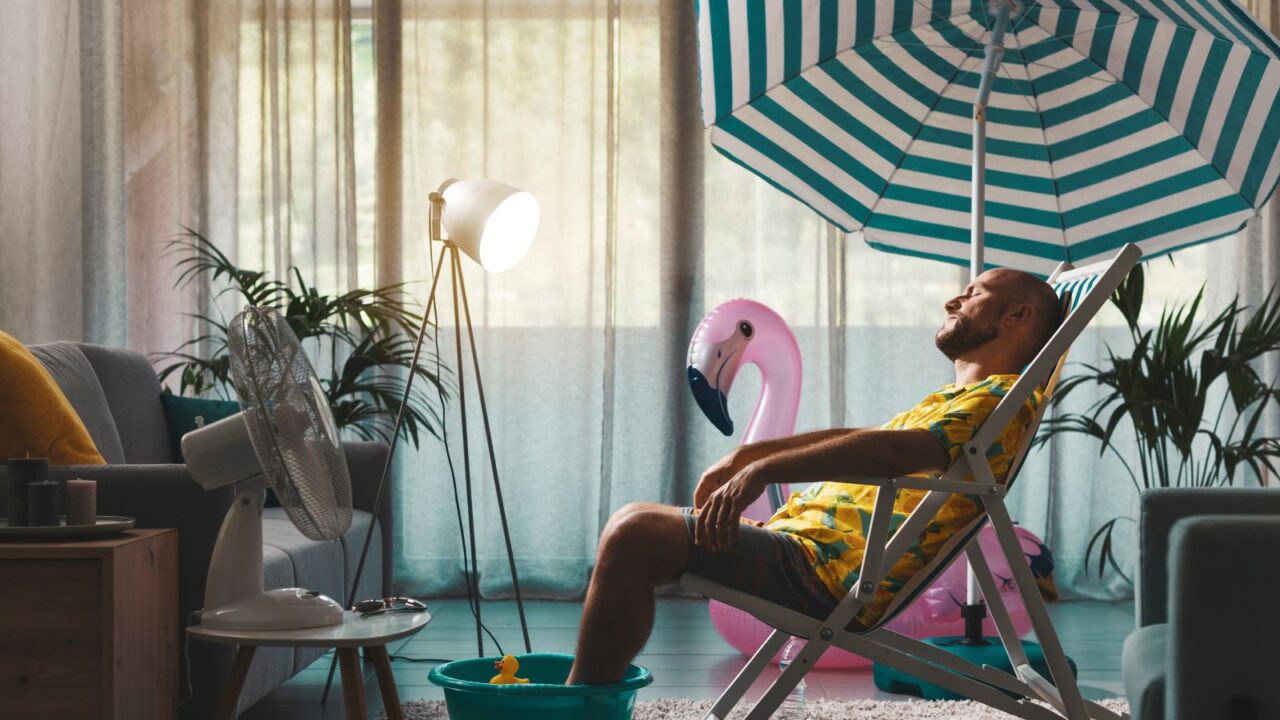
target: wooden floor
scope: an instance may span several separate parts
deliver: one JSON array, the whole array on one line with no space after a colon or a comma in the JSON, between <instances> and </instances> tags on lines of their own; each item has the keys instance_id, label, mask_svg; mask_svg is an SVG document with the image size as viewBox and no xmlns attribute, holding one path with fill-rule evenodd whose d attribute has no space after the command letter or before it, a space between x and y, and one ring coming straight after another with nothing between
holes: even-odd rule
<instances>
[{"instance_id":1,"label":"wooden floor","mask_svg":"<svg viewBox=\"0 0 1280 720\"><path fill-rule=\"evenodd\" d=\"M660 599L654 633L637 662L653 671L655 682L640 692L639 700L669 697L714 699L746 660L723 641L709 622L705 600ZM1091 699L1122 695L1119 667L1122 641L1134 626L1133 603L1063 602L1049 608L1068 655L1077 663L1082 690ZM449 659L476 657L474 624L465 600L429 600L433 620L418 636L392 646L393 657ZM326 707L318 704L331 658L328 654L241 715L247 720L274 718L314 720L343 717L340 689L336 682ZM525 603L534 651L573 653L582 603L541 601ZM862 698L899 699L876 689L869 670L813 671L807 677L808 698L854 699ZM416 662L395 658L393 668L401 700L443 699L443 689L430 685L426 675L437 662ZM523 650L515 602L485 602L482 617L508 653L517 654ZM370 718L376 718L382 706L371 667L366 672L366 695ZM771 667L748 698L755 699L776 676L776 669ZM486 654L497 654L486 638Z\"/></svg>"}]
</instances>

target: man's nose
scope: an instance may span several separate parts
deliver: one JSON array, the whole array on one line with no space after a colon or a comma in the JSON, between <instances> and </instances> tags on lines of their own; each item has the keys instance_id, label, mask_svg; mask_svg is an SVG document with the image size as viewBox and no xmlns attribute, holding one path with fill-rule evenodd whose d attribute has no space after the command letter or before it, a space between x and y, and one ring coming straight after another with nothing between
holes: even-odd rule
<instances>
[{"instance_id":1,"label":"man's nose","mask_svg":"<svg viewBox=\"0 0 1280 720\"><path fill-rule=\"evenodd\" d=\"M945 303L944 308L948 313L958 310L961 306L960 297L954 297Z\"/></svg>"}]
</instances>

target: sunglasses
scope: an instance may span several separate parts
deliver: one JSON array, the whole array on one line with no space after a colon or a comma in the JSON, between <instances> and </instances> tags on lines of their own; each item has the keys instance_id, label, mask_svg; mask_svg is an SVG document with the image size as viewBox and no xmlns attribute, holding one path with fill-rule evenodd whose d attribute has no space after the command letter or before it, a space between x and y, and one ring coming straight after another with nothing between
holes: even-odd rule
<instances>
[{"instance_id":1,"label":"sunglasses","mask_svg":"<svg viewBox=\"0 0 1280 720\"><path fill-rule=\"evenodd\" d=\"M424 602L408 597L395 596L381 599L372 599L356 602L352 609L357 612L361 613L361 618L379 614L393 612L422 612L428 609Z\"/></svg>"}]
</instances>

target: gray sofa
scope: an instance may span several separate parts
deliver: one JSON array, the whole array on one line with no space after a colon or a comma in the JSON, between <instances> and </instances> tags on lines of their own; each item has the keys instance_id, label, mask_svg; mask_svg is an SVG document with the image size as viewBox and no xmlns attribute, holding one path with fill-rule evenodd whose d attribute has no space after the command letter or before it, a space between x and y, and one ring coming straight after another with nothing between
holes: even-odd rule
<instances>
[{"instance_id":1,"label":"gray sofa","mask_svg":"<svg viewBox=\"0 0 1280 720\"><path fill-rule=\"evenodd\" d=\"M136 517L138 527L176 527L179 533L179 617L173 619L175 632L182 633L192 613L202 607L207 568L219 529L233 496L231 487L205 492L171 454L170 435L160 400L161 389L152 366L143 355L131 351L87 344L60 342L29 348L50 372L81 417L108 466L59 466L49 470L54 479L81 477L98 481L98 513ZM317 542L306 539L279 508L266 508L263 519L263 557L266 588L298 586L321 591L343 603L370 522L377 523L357 597L381 597L391 594L390 542L393 524L388 501L375 518L370 515L387 449L382 443L344 443L352 484L355 512L351 529L337 542ZM192 695L182 706L183 717L203 717L211 715L231 665L232 647L191 641L188 648ZM245 709L323 654L319 649L263 648L257 652L240 698L240 708Z\"/></svg>"},{"instance_id":2,"label":"gray sofa","mask_svg":"<svg viewBox=\"0 0 1280 720\"><path fill-rule=\"evenodd\" d=\"M1248 720L1280 717L1280 686L1275 677L1280 647L1280 488L1174 488L1146 491L1140 499L1140 572L1137 584L1137 630L1126 638L1122 653L1122 674L1133 720L1198 719Z\"/></svg>"}]
</instances>

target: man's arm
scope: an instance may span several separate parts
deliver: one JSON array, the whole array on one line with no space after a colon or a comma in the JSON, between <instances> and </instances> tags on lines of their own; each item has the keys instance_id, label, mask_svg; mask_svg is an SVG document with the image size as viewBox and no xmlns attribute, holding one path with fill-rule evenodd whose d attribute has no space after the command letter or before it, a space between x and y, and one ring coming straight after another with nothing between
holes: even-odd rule
<instances>
[{"instance_id":1,"label":"man's arm","mask_svg":"<svg viewBox=\"0 0 1280 720\"><path fill-rule=\"evenodd\" d=\"M776 453L810 446L817 443L841 437L858 431L854 429L834 428L803 433L739 446L705 471L700 478L694 494L694 509L701 508L712 493L726 483L747 466L764 459Z\"/></svg>"},{"instance_id":2,"label":"man's arm","mask_svg":"<svg viewBox=\"0 0 1280 720\"><path fill-rule=\"evenodd\" d=\"M749 462L755 462L781 452L809 447L819 443L841 438L861 430L853 428L832 428L807 432L743 445L738 449L745 455L751 458Z\"/></svg>"},{"instance_id":3,"label":"man's arm","mask_svg":"<svg viewBox=\"0 0 1280 720\"><path fill-rule=\"evenodd\" d=\"M926 429L890 430L876 428L852 431L817 442L770 454L760 460L761 482L767 485L774 482L807 483L850 476L873 477L894 477L922 472L942 472L950 462L950 457L936 437Z\"/></svg>"},{"instance_id":4,"label":"man's arm","mask_svg":"<svg viewBox=\"0 0 1280 720\"><path fill-rule=\"evenodd\" d=\"M744 467L709 496L695 524L695 542L711 549L729 549L736 543L740 514L774 482L805 483L849 477L892 477L919 472L942 471L950 461L949 455L938 440L926 429L899 430L863 429L838 433L824 439L773 453Z\"/></svg>"}]
</instances>

